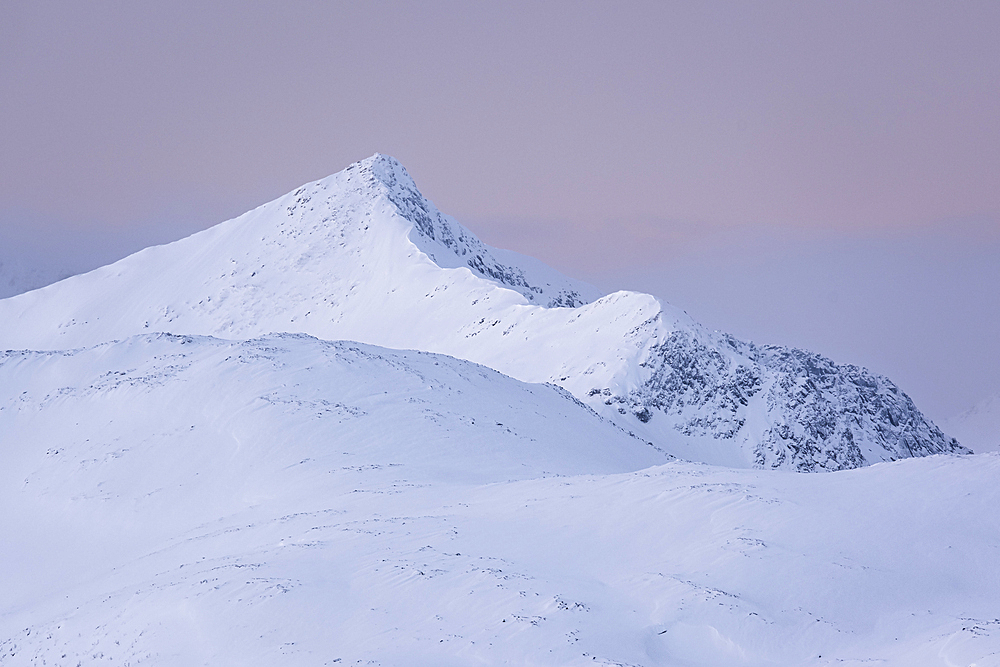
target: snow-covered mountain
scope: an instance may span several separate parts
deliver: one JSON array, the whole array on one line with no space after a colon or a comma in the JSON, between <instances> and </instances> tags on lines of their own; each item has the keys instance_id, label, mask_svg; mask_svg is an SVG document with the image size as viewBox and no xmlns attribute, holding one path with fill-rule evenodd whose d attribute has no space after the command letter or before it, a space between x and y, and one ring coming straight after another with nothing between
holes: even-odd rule
<instances>
[{"instance_id":1,"label":"snow-covered mountain","mask_svg":"<svg viewBox=\"0 0 1000 667\"><path fill-rule=\"evenodd\" d=\"M553 386L524 384L487 368L445 356L283 334L245 341L150 333L72 351L10 352L0 355L0 665L474 665L491 664L668 666L877 664L892 666L995 664L1000 652L998 552L1000 456L928 457L820 476L672 462Z\"/></svg>"},{"instance_id":2,"label":"snow-covered mountain","mask_svg":"<svg viewBox=\"0 0 1000 667\"><path fill-rule=\"evenodd\" d=\"M244 340L274 332L300 332L328 340L353 340L394 348L432 351L480 363L526 382L555 382L623 428L681 458L718 464L813 471L842 469L914 456L968 451L929 422L890 380L799 350L755 345L704 329L683 312L647 295L620 291L603 297L593 288L564 277L533 259L488 247L423 197L398 161L377 155L229 221L172 244L150 248L103 268L0 302L0 348L53 349L77 348L157 330Z\"/></svg>"},{"instance_id":3,"label":"snow-covered mountain","mask_svg":"<svg viewBox=\"0 0 1000 667\"><path fill-rule=\"evenodd\" d=\"M212 229L0 303L0 411L0 665L99 665L601 665L625 667L821 665L990 665L1000 659L999 455L921 456L963 450L924 418L890 381L803 351L755 345L701 327L682 312L646 295L622 292L604 296L525 257L487 247L422 197L398 162L378 155ZM827 475L799 475L790 470L839 470Z\"/></svg>"}]
</instances>

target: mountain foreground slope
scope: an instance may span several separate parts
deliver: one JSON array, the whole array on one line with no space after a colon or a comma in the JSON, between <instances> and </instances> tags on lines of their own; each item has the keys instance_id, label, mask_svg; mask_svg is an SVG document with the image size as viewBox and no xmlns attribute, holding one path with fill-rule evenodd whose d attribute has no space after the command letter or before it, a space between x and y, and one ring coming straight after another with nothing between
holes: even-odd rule
<instances>
[{"instance_id":1,"label":"mountain foreground slope","mask_svg":"<svg viewBox=\"0 0 1000 667\"><path fill-rule=\"evenodd\" d=\"M0 349L62 349L82 347L154 331L243 339L279 332L304 333L328 340L353 340L392 348L426 350L480 363L526 382L553 382L623 428L679 458L731 466L827 471L934 453L969 453L922 416L910 399L888 379L796 349L756 345L704 329L683 312L644 294L620 292L602 297L594 288L567 278L532 259L486 246L455 220L439 212L419 191L403 167L391 157L376 155L229 221L172 244L146 249L115 264L0 302Z\"/></svg>"},{"instance_id":2,"label":"mountain foreground slope","mask_svg":"<svg viewBox=\"0 0 1000 667\"><path fill-rule=\"evenodd\" d=\"M493 665L762 666L769 665L993 665L1000 659L1000 513L1000 455L932 456L817 476L672 462L554 386L521 383L490 369L446 356L284 334L244 341L150 333L73 351L10 352L0 355L0 531L0 665Z\"/></svg>"}]
</instances>

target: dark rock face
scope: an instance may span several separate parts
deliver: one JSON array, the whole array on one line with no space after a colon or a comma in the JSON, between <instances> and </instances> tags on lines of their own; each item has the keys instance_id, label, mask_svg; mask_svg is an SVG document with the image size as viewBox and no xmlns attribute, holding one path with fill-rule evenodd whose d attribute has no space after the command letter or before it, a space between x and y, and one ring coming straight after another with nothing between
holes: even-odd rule
<instances>
[{"instance_id":1,"label":"dark rock face","mask_svg":"<svg viewBox=\"0 0 1000 667\"><path fill-rule=\"evenodd\" d=\"M817 354L776 346L756 346L725 335L702 338L689 331L675 331L650 346L646 360L641 364L648 374L644 383L623 396L612 395L611 390L593 389L591 396L603 395L605 405L618 405L619 413L631 412L641 423L656 419L668 419L672 428L685 435L735 441L734 445L748 448L755 467L792 469L804 472L840 470L865 466L880 461L943 453L963 454L971 452L923 417L908 396L889 380L852 365L839 365Z\"/></svg>"},{"instance_id":2,"label":"dark rock face","mask_svg":"<svg viewBox=\"0 0 1000 667\"><path fill-rule=\"evenodd\" d=\"M888 460L943 453L964 454L972 453L954 439L946 437L937 426L926 420L907 395L889 380L854 365L839 365L819 355L795 349L767 346L756 349L758 362L776 377L767 394L769 413L774 407L787 416L766 431L755 453L755 463L765 467L777 467L787 458L796 469L841 469L872 464L864 450L879 452Z\"/></svg>"}]
</instances>

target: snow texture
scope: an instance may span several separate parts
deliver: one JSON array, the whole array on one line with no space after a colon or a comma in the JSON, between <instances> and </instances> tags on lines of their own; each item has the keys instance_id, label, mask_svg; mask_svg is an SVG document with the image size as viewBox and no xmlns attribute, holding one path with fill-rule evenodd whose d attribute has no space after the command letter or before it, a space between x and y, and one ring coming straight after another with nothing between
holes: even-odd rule
<instances>
[{"instance_id":1,"label":"snow texture","mask_svg":"<svg viewBox=\"0 0 1000 667\"><path fill-rule=\"evenodd\" d=\"M484 367L444 356L286 334L246 341L154 334L67 352L8 352L0 358L0 417L4 462L0 468L1 542L0 665L458 665L485 664L590 665L991 665L1000 657L999 596L1000 456L929 457L822 475L725 468L673 461L604 420L558 387L524 384Z\"/></svg>"}]
</instances>

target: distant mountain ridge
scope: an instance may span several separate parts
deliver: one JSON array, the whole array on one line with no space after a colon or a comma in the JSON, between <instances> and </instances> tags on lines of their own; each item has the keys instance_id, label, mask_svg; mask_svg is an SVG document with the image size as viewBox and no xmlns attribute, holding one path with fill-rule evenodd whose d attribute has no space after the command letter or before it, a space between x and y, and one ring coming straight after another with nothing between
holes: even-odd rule
<instances>
[{"instance_id":1,"label":"distant mountain ridge","mask_svg":"<svg viewBox=\"0 0 1000 667\"><path fill-rule=\"evenodd\" d=\"M533 259L489 247L423 197L403 167L391 157L376 155L227 222L174 243L145 250L106 267L0 302L0 348L62 349L86 346L155 331L247 340L274 332L304 333L328 340L353 340L392 348L426 350L480 363L525 382L554 382L631 433L680 458L717 464L811 471L837 470L914 456L969 452L930 423L891 381L801 350L755 345L704 329L683 312L646 295L623 291L602 297L592 286L569 279Z\"/></svg>"}]
</instances>

